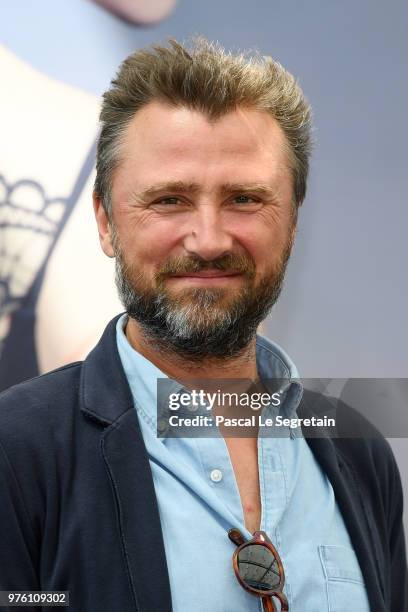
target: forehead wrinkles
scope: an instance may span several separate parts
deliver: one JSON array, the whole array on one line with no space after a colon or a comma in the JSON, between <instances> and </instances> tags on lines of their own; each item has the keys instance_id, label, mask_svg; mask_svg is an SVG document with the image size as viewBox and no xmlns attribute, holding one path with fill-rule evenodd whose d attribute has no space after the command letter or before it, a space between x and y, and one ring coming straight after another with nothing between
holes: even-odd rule
<instances>
[{"instance_id":1,"label":"forehead wrinkles","mask_svg":"<svg viewBox=\"0 0 408 612\"><path fill-rule=\"evenodd\" d=\"M112 176L115 176L119 166L131 168L132 163L143 163L143 150L146 150L146 161L156 156L169 164L178 157L180 161L201 163L200 148L206 165L217 164L222 168L222 154L231 154L229 161L236 156L259 152L263 156L270 159L270 166L279 175L290 172L292 167L287 140L276 120L267 111L261 110L240 108L217 119L209 121L202 113L183 108L178 109L156 104L154 107L141 109L132 119L123 133L118 146L118 162ZM170 127L167 133L164 126L166 117ZM237 166L237 179L243 178ZM187 180L194 180L196 176L190 176ZM156 114L159 120L155 123Z\"/></svg>"}]
</instances>

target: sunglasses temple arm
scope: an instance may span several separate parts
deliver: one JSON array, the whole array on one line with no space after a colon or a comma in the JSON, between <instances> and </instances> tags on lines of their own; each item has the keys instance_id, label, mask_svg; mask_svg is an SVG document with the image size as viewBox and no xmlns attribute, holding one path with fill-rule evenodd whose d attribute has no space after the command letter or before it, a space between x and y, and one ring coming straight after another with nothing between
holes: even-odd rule
<instances>
[{"instance_id":1,"label":"sunglasses temple arm","mask_svg":"<svg viewBox=\"0 0 408 612\"><path fill-rule=\"evenodd\" d=\"M264 610L264 612L276 612L276 610L275 606L271 597L262 597L262 601Z\"/></svg>"}]
</instances>

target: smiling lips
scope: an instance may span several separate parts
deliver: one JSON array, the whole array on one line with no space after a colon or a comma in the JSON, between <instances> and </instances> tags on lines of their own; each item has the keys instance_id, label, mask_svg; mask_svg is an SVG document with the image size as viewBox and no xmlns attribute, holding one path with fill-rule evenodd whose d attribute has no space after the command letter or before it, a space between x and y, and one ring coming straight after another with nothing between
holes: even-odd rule
<instances>
[{"instance_id":1,"label":"smiling lips","mask_svg":"<svg viewBox=\"0 0 408 612\"><path fill-rule=\"evenodd\" d=\"M183 279L204 280L204 281L217 279L229 279L234 278L238 276L242 276L242 272L228 272L221 270L203 270L199 272L191 272L171 275L169 278L175 279L179 278Z\"/></svg>"}]
</instances>

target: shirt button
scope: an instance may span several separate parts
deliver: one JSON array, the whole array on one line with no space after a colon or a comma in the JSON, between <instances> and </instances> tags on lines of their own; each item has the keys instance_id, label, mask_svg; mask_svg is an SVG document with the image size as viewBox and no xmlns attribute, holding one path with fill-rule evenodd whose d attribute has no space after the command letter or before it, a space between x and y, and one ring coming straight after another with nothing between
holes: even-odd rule
<instances>
[{"instance_id":1,"label":"shirt button","mask_svg":"<svg viewBox=\"0 0 408 612\"><path fill-rule=\"evenodd\" d=\"M164 434L167 430L167 426L168 424L166 420L164 419L160 419L157 423L157 428L158 432L160 435Z\"/></svg>"},{"instance_id":2,"label":"shirt button","mask_svg":"<svg viewBox=\"0 0 408 612\"><path fill-rule=\"evenodd\" d=\"M211 470L210 477L213 482L219 482L222 480L223 476L222 471L218 469Z\"/></svg>"}]
</instances>

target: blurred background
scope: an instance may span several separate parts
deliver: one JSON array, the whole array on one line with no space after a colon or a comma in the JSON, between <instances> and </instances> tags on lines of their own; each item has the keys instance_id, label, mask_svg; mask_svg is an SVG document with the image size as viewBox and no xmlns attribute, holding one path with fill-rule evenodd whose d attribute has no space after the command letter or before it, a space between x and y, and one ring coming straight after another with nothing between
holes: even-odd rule
<instances>
[{"instance_id":1,"label":"blurred background","mask_svg":"<svg viewBox=\"0 0 408 612\"><path fill-rule=\"evenodd\" d=\"M298 78L314 110L315 146L307 198L300 212L297 242L289 267L284 291L262 331L288 350L303 377L332 378L364 377L405 378L408 370L406 314L408 310L407 263L407 102L408 6L404 0L308 0L223 0L204 2L194 0L15 0L2 4L0 24L1 107L0 174L0 389L68 362L83 358L97 341L107 321L121 309L114 287L112 262L100 252L91 201L99 101L122 60L135 49L171 37L182 39L199 33L233 50L255 49L278 60ZM390 439L408 492L408 440Z\"/></svg>"}]
</instances>

